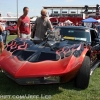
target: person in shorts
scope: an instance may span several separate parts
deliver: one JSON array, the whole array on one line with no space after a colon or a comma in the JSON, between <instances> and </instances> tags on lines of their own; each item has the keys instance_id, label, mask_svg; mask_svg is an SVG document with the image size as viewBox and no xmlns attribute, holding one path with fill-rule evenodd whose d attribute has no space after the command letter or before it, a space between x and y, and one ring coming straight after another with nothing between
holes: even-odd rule
<instances>
[{"instance_id":1,"label":"person in shorts","mask_svg":"<svg viewBox=\"0 0 100 100\"><path fill-rule=\"evenodd\" d=\"M17 27L18 25L18 36L19 38L23 38L30 39L31 37L31 31L30 18L26 15L28 15L29 9L28 7L24 7L23 10L23 14L18 20Z\"/></svg>"}]
</instances>

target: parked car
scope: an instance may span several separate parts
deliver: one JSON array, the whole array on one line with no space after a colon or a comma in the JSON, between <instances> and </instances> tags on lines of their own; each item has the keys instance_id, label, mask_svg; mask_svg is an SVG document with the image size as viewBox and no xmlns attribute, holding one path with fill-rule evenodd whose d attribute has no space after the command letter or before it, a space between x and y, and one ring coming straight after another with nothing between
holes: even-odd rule
<instances>
[{"instance_id":1,"label":"parked car","mask_svg":"<svg viewBox=\"0 0 100 100\"><path fill-rule=\"evenodd\" d=\"M5 30L9 31L10 34L17 34L17 25L9 25L11 26L7 26L5 29Z\"/></svg>"}]
</instances>

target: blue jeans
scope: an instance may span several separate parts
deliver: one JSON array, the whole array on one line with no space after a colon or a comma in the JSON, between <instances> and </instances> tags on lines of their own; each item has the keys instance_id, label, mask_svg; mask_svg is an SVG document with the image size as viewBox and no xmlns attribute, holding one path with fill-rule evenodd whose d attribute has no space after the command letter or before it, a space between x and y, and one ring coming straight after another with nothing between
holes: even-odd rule
<instances>
[{"instance_id":1,"label":"blue jeans","mask_svg":"<svg viewBox=\"0 0 100 100\"><path fill-rule=\"evenodd\" d=\"M3 31L2 34L2 38L5 45L6 43L7 35L7 31Z\"/></svg>"},{"instance_id":2,"label":"blue jeans","mask_svg":"<svg viewBox=\"0 0 100 100\"><path fill-rule=\"evenodd\" d=\"M3 42L3 38L1 34L0 37L0 42Z\"/></svg>"}]
</instances>

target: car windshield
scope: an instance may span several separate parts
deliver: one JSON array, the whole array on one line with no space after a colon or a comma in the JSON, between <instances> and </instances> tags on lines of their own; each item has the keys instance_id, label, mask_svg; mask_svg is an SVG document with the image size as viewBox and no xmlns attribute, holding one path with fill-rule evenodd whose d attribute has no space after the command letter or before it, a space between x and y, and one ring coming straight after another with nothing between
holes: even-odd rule
<instances>
[{"instance_id":1,"label":"car windshield","mask_svg":"<svg viewBox=\"0 0 100 100\"><path fill-rule=\"evenodd\" d=\"M91 41L90 36L89 30L87 29L82 29L68 28L60 28L60 33L65 39L69 39L73 40L71 39L76 40L85 41L90 42ZM57 27L56 29L58 29Z\"/></svg>"}]
</instances>

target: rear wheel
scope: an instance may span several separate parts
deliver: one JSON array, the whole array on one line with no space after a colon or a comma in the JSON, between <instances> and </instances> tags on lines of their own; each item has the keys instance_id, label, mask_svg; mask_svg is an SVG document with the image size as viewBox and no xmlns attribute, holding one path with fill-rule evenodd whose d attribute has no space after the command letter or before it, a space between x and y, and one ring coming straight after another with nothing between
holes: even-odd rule
<instances>
[{"instance_id":1,"label":"rear wheel","mask_svg":"<svg viewBox=\"0 0 100 100\"><path fill-rule=\"evenodd\" d=\"M75 82L75 86L78 88L84 89L88 87L89 83L90 75L90 59L87 55L84 59L84 60L80 69L76 78Z\"/></svg>"}]
</instances>

